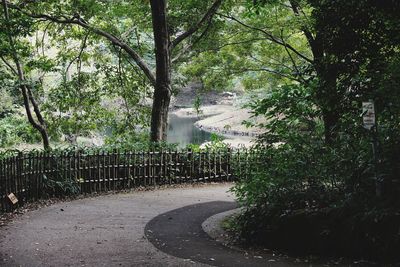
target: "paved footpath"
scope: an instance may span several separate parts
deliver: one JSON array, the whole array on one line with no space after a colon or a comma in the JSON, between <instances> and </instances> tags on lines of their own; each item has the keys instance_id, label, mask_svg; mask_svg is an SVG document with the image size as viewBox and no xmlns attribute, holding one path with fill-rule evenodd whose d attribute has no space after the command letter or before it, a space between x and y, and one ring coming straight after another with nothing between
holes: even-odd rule
<instances>
[{"instance_id":1,"label":"paved footpath","mask_svg":"<svg viewBox=\"0 0 400 267\"><path fill-rule=\"evenodd\" d=\"M259 267L274 266L274 267L297 266L301 266L300 263L294 262L292 258L279 258L270 254L264 255L248 253L238 250L231 249L214 240L205 233L202 227L202 223L212 215L237 208L236 203L230 202L214 201L186 206L160 215L151 220L146 226L145 231L148 240L156 246L160 250L164 252L178 257L191 259L192 261L224 267L240 267L244 266Z\"/></svg>"},{"instance_id":2,"label":"paved footpath","mask_svg":"<svg viewBox=\"0 0 400 267\"><path fill-rule=\"evenodd\" d=\"M227 184L198 187L176 188L150 191L115 194L83 199L60 203L21 215L11 223L0 229L0 266L210 266L238 266L247 261L242 262L244 255L236 252L229 256L223 254L230 253L228 249L219 247L220 253L209 257L206 253L194 251L209 243L213 251L217 245L200 230L202 221L213 214L234 208L233 197L228 191L231 185ZM189 242L192 246L188 248L192 251L190 255L163 248L163 242L160 243L157 235L165 235L165 231L169 232L166 242L178 248L183 247ZM194 233L194 229L198 232L192 242L180 234L185 231ZM276 261L272 266L287 266ZM181 243L173 243L175 235ZM269 262L265 259L265 266L270 266ZM206 255L201 258L192 255ZM252 266L251 261L244 265ZM169 226L165 224L165 220L169 221ZM199 247L192 245L202 243ZM198 207L200 212L195 212Z\"/></svg>"}]
</instances>

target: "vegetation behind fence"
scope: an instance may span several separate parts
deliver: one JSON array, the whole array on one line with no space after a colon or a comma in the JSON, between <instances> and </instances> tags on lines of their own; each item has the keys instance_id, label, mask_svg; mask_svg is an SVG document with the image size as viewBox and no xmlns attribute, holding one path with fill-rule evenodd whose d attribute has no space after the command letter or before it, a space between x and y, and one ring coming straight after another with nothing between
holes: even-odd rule
<instances>
[{"instance_id":1,"label":"vegetation behind fence","mask_svg":"<svg viewBox=\"0 0 400 267\"><path fill-rule=\"evenodd\" d=\"M245 149L237 150L223 149L225 150L187 151L134 151L100 151L89 153L84 151L62 152L55 153L47 152L36 152L27 154L19 153L10 157L0 160L0 179L1 211L9 211L28 202L37 200L44 197L69 195L83 193L105 192L112 190L120 190L133 188L141 186L152 186L170 184L232 181L236 178L235 173L239 173L243 177L250 162L249 158L254 158L255 152L251 152ZM9 197L12 192L18 200L18 204L13 204Z\"/></svg>"}]
</instances>

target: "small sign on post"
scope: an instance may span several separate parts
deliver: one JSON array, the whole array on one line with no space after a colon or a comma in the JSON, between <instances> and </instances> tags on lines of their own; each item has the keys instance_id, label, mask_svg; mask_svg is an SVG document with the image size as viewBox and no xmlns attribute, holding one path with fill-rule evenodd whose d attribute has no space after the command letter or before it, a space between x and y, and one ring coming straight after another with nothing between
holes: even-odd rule
<instances>
[{"instance_id":1,"label":"small sign on post","mask_svg":"<svg viewBox=\"0 0 400 267\"><path fill-rule=\"evenodd\" d=\"M8 197L14 206L18 201L18 200L16 196L12 193L11 192L8 196Z\"/></svg>"},{"instance_id":2,"label":"small sign on post","mask_svg":"<svg viewBox=\"0 0 400 267\"><path fill-rule=\"evenodd\" d=\"M380 198L383 194L383 182L382 178L379 173L379 162L380 164L379 155L379 150L378 129L376 119L375 106L373 101L369 100L368 102L362 102L363 127L371 132L372 136L372 148L374 167L375 178L376 188L376 196Z\"/></svg>"},{"instance_id":3,"label":"small sign on post","mask_svg":"<svg viewBox=\"0 0 400 267\"><path fill-rule=\"evenodd\" d=\"M362 103L362 107L363 123L363 127L368 130L370 130L375 126L376 122L375 113L375 108L374 103L371 99L370 101Z\"/></svg>"}]
</instances>

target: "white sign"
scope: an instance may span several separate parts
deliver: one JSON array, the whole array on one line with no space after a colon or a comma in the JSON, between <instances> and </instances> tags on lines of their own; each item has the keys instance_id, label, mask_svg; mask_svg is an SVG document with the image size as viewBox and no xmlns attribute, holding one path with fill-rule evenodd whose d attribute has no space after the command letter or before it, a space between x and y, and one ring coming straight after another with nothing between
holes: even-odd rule
<instances>
[{"instance_id":1,"label":"white sign","mask_svg":"<svg viewBox=\"0 0 400 267\"><path fill-rule=\"evenodd\" d=\"M362 103L362 107L363 113L362 111L363 117L363 125L365 129L371 130L373 126L375 126L376 121L375 120L375 111L374 102L372 101L367 101L369 102L364 102Z\"/></svg>"},{"instance_id":2,"label":"white sign","mask_svg":"<svg viewBox=\"0 0 400 267\"><path fill-rule=\"evenodd\" d=\"M18 201L17 197L12 193L11 192L8 196L8 197L13 204L15 205Z\"/></svg>"}]
</instances>

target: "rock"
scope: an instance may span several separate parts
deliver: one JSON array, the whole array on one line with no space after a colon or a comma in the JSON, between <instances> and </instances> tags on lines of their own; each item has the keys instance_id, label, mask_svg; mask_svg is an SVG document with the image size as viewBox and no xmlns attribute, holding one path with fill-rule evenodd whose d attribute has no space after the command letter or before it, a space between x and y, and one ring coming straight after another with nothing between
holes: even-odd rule
<instances>
[{"instance_id":1,"label":"rock","mask_svg":"<svg viewBox=\"0 0 400 267\"><path fill-rule=\"evenodd\" d=\"M222 93L222 96L225 97L235 98L236 97L236 93L231 92L227 91L226 91Z\"/></svg>"}]
</instances>

